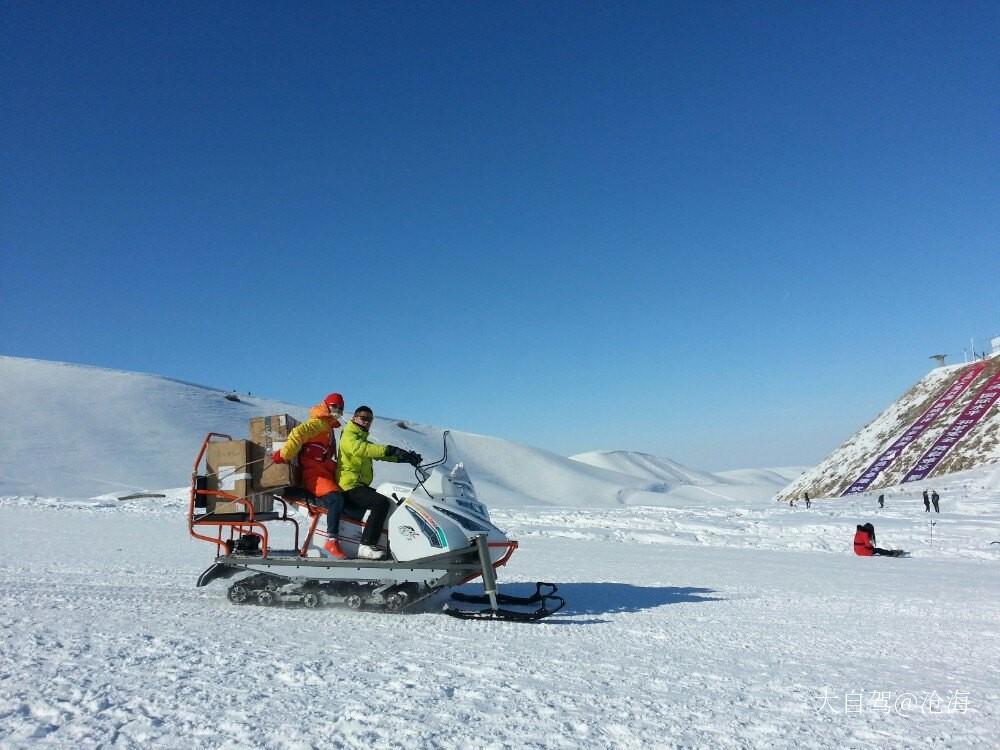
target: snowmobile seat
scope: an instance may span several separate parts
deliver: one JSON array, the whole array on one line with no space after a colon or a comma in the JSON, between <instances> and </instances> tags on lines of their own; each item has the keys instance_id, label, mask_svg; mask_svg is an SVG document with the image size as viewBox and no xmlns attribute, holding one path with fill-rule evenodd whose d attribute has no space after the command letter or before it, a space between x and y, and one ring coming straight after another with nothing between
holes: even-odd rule
<instances>
[{"instance_id":1,"label":"snowmobile seat","mask_svg":"<svg viewBox=\"0 0 1000 750\"><path fill-rule=\"evenodd\" d=\"M278 496L289 501L304 502L311 506L322 508L314 494L303 488L290 486L281 490ZM366 510L346 500L342 513L342 518L347 517L361 523L365 516Z\"/></svg>"},{"instance_id":2,"label":"snowmobile seat","mask_svg":"<svg viewBox=\"0 0 1000 750\"><path fill-rule=\"evenodd\" d=\"M317 499L315 495L302 487L289 486L284 488L277 493L279 496L287 500L305 502L312 505L316 505Z\"/></svg>"}]
</instances>

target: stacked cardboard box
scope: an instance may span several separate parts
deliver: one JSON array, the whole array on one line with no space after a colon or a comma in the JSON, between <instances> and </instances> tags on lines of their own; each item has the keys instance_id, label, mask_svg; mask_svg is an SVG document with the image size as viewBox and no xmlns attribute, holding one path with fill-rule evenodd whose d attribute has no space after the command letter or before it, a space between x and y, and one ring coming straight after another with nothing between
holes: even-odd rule
<instances>
[{"instance_id":1,"label":"stacked cardboard box","mask_svg":"<svg viewBox=\"0 0 1000 750\"><path fill-rule=\"evenodd\" d=\"M273 511L274 500L269 490L300 484L300 468L293 464L275 464L269 459L274 451L280 449L293 428L298 425L298 421L288 414L263 417L255 417L250 420L250 440L237 440L209 442L206 453L207 473L207 489L222 491L251 501L256 513ZM224 513L241 513L246 511L246 505L209 495L207 502L207 512Z\"/></svg>"},{"instance_id":2,"label":"stacked cardboard box","mask_svg":"<svg viewBox=\"0 0 1000 750\"><path fill-rule=\"evenodd\" d=\"M255 471L259 472L264 450L254 442L246 440L233 440L208 443L206 454L208 489L221 491L240 497L252 497L255 512L266 512L272 510L273 500L268 495L257 496L253 494L255 487ZM208 512L223 513L235 513L246 512L244 504L209 495L207 506Z\"/></svg>"},{"instance_id":3,"label":"stacked cardboard box","mask_svg":"<svg viewBox=\"0 0 1000 750\"><path fill-rule=\"evenodd\" d=\"M300 423L288 414L250 418L250 435L251 441L262 447L266 457L254 477L256 489L270 489L300 484L300 471L297 465L272 463L269 456L282 447L292 429Z\"/></svg>"}]
</instances>

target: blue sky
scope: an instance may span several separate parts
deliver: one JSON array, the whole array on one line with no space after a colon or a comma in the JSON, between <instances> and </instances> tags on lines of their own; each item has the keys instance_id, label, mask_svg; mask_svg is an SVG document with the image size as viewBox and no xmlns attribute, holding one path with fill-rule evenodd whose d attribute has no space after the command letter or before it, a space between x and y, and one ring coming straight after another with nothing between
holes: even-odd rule
<instances>
[{"instance_id":1,"label":"blue sky","mask_svg":"<svg viewBox=\"0 0 1000 750\"><path fill-rule=\"evenodd\" d=\"M1000 8L996 3L638 3L277 3L5 3L1 16L0 353L150 372L306 404L334 389L380 413L528 442L564 454L597 449L642 450L708 469L815 463L920 378L938 351L960 362L972 336L981 349L1000 331L998 311Z\"/></svg>"}]
</instances>

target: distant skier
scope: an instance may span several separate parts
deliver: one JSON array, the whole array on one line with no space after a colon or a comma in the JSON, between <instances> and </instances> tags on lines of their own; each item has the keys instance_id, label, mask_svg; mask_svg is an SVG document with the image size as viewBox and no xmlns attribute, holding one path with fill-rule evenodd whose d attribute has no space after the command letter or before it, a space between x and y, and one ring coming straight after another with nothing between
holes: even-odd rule
<instances>
[{"instance_id":1,"label":"distant skier","mask_svg":"<svg viewBox=\"0 0 1000 750\"><path fill-rule=\"evenodd\" d=\"M879 508L884 508L884 494L880 494L878 497L878 502Z\"/></svg>"},{"instance_id":2,"label":"distant skier","mask_svg":"<svg viewBox=\"0 0 1000 750\"><path fill-rule=\"evenodd\" d=\"M896 557L905 555L904 550L889 550L876 547L876 539L873 525L870 523L862 525L857 525L854 540L854 551L857 556L892 556Z\"/></svg>"},{"instance_id":3,"label":"distant skier","mask_svg":"<svg viewBox=\"0 0 1000 750\"><path fill-rule=\"evenodd\" d=\"M939 506L939 500L940 498L938 492L935 490L933 490L931 496L931 501L933 505L935 513L940 513Z\"/></svg>"},{"instance_id":4,"label":"distant skier","mask_svg":"<svg viewBox=\"0 0 1000 750\"><path fill-rule=\"evenodd\" d=\"M922 495L925 508L925 512L930 512L930 502L928 492L925 488Z\"/></svg>"},{"instance_id":5,"label":"distant skier","mask_svg":"<svg viewBox=\"0 0 1000 750\"><path fill-rule=\"evenodd\" d=\"M804 498L805 504L807 509L811 508L811 502L810 497L808 492L804 492Z\"/></svg>"}]
</instances>

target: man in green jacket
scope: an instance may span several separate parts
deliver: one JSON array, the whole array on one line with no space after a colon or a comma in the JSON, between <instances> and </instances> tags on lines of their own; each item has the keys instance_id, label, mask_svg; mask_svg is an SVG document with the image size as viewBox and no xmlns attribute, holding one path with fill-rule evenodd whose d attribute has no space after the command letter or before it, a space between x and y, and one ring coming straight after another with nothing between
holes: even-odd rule
<instances>
[{"instance_id":1,"label":"man in green jacket","mask_svg":"<svg viewBox=\"0 0 1000 750\"><path fill-rule=\"evenodd\" d=\"M338 482L347 502L368 510L369 514L359 545L357 555L359 559L379 560L385 558L385 552L376 548L389 508L389 500L370 487L374 475L372 460L409 463L417 467L422 461L420 454L389 445L380 445L369 441L369 431L374 418L372 409L367 406L359 406L342 432L338 454Z\"/></svg>"}]
</instances>

